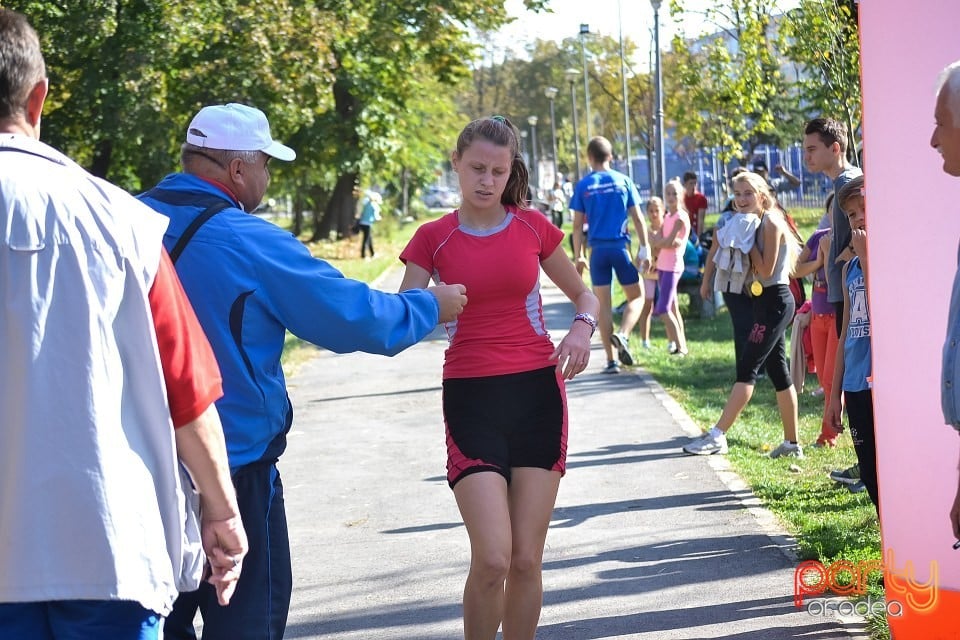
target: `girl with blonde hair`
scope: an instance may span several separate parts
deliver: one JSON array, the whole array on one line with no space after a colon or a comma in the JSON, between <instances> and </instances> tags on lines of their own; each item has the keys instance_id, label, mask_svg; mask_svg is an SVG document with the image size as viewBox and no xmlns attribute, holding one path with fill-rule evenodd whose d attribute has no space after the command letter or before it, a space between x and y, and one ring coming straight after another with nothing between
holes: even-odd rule
<instances>
[{"instance_id":1,"label":"girl with blonde hair","mask_svg":"<svg viewBox=\"0 0 960 640\"><path fill-rule=\"evenodd\" d=\"M755 278L746 286L753 297L753 327L737 362L737 378L720 418L706 434L683 447L684 452L695 455L726 454L728 449L726 435L752 396L760 368L765 364L767 374L774 386L785 438L769 455L773 458L784 456L803 457L802 447L798 443L797 430L798 414L796 393L787 363L785 333L794 315L795 301L789 287L789 280L800 252L797 239L763 178L754 173L745 172L732 179L736 207L739 212L757 214L761 220L754 245L749 252Z\"/></svg>"},{"instance_id":2,"label":"girl with blonde hair","mask_svg":"<svg viewBox=\"0 0 960 640\"><path fill-rule=\"evenodd\" d=\"M688 352L684 327L676 300L679 281L684 269L683 255L690 232L690 220L682 198L683 186L679 179L674 178L664 186L664 199L666 211L660 232L650 243L658 251L657 265L659 294L652 315L662 319L670 344L670 353L684 357Z\"/></svg>"}]
</instances>

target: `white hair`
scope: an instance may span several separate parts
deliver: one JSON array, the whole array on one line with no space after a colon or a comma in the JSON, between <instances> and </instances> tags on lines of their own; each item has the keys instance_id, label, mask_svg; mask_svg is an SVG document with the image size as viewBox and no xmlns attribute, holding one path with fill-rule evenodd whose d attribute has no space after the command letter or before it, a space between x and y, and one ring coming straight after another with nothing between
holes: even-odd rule
<instances>
[{"instance_id":1,"label":"white hair","mask_svg":"<svg viewBox=\"0 0 960 640\"><path fill-rule=\"evenodd\" d=\"M954 126L960 128L960 59L944 68L939 77L937 83L937 97L944 91L948 91L947 105L952 116Z\"/></svg>"}]
</instances>

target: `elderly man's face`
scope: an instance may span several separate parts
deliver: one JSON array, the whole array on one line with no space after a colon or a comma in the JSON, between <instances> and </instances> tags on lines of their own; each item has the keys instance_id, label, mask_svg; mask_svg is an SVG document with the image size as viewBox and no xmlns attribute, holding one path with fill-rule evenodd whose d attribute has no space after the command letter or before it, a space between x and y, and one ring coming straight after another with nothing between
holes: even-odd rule
<instances>
[{"instance_id":1,"label":"elderly man's face","mask_svg":"<svg viewBox=\"0 0 960 640\"><path fill-rule=\"evenodd\" d=\"M935 128L930 143L943 156L943 169L947 174L960 177L960 127L956 124L954 115L949 108L948 101L950 90L946 85L941 91L938 97L935 110Z\"/></svg>"}]
</instances>

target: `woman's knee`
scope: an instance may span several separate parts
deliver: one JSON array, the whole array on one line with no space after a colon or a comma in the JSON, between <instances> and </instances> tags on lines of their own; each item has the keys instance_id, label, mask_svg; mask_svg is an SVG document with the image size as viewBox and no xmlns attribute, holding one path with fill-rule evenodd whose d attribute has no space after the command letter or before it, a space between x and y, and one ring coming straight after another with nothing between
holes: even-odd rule
<instances>
[{"instance_id":1,"label":"woman's knee","mask_svg":"<svg viewBox=\"0 0 960 640\"><path fill-rule=\"evenodd\" d=\"M495 550L491 549L483 552L474 554L471 563L470 572L486 586L491 587L503 584L511 568L512 557L509 549L505 550Z\"/></svg>"},{"instance_id":2,"label":"woman's knee","mask_svg":"<svg viewBox=\"0 0 960 640\"><path fill-rule=\"evenodd\" d=\"M514 553L511 559L510 572L512 574L528 575L533 574L540 575L542 568L542 551L539 549L518 549Z\"/></svg>"},{"instance_id":3,"label":"woman's knee","mask_svg":"<svg viewBox=\"0 0 960 640\"><path fill-rule=\"evenodd\" d=\"M777 393L785 391L794 385L789 372L778 368L771 367L767 369L767 373Z\"/></svg>"}]
</instances>

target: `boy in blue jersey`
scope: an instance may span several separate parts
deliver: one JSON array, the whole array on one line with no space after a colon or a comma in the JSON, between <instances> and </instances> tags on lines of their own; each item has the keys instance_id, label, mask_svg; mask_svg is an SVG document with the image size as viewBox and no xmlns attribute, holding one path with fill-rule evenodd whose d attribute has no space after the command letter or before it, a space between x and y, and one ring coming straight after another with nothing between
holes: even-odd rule
<instances>
[{"instance_id":1,"label":"boy in blue jersey","mask_svg":"<svg viewBox=\"0 0 960 640\"><path fill-rule=\"evenodd\" d=\"M630 367L634 362L629 350L629 336L640 317L643 304L643 290L640 285L640 270L648 270L650 265L647 231L644 219L639 210L639 195L633 182L629 177L610 168L612 145L606 138L598 136L591 139L586 150L593 171L577 183L570 205L574 217L573 228L573 259L581 275L588 262L583 255L583 224L585 220L590 224L588 242L590 249L589 269L594 293L600 301L600 315L598 325L606 355L605 373L619 373L619 366L613 354L615 348L620 362ZM627 299L618 333L613 333L611 290L612 279L614 271ZM628 228L628 216L632 221L640 243L635 263L631 253L631 240Z\"/></svg>"},{"instance_id":2,"label":"boy in blue jersey","mask_svg":"<svg viewBox=\"0 0 960 640\"><path fill-rule=\"evenodd\" d=\"M183 172L169 175L140 199L171 219L164 241L222 371L224 396L216 404L221 417L233 482L251 548L229 607L217 607L214 593L206 586L195 592L181 594L163 628L167 640L196 639L193 622L198 607L204 620L203 638L239 640L283 637L292 589L292 575L282 485L276 464L285 447L293 416L280 361L286 330L316 345L341 353L356 351L392 355L425 338L439 322L452 321L467 302L462 285L444 285L392 294L372 290L364 283L348 279L326 262L316 259L294 235L250 213L260 204L270 179L268 163L272 158L291 162L296 152L272 139L267 118L260 110L237 103L204 107L191 121L181 153Z\"/></svg>"},{"instance_id":3,"label":"boy in blue jersey","mask_svg":"<svg viewBox=\"0 0 960 640\"><path fill-rule=\"evenodd\" d=\"M833 379L833 385L826 418L838 431L842 430L841 416L844 404L840 401L843 395L852 439L858 460L860 480L877 509L879 504L873 405L872 400L872 367L871 324L866 283L868 275L863 176L858 176L846 183L837 193L836 200L849 221L851 232L850 250L854 257L845 264L842 271L843 297L843 314Z\"/></svg>"}]
</instances>

